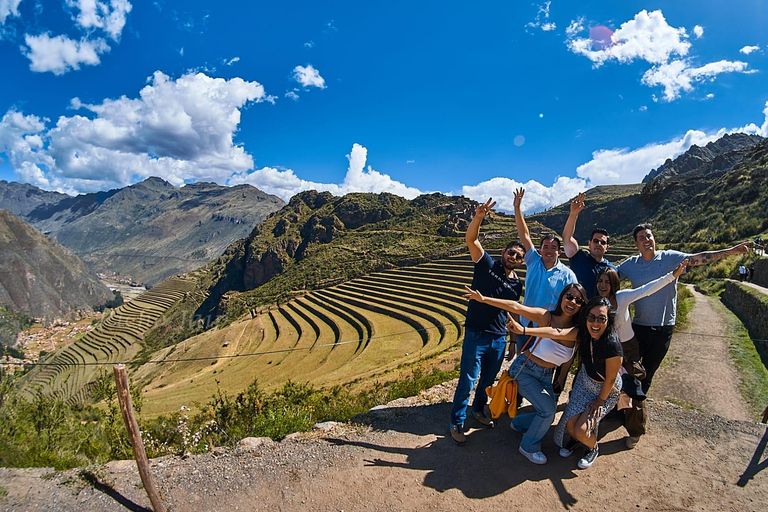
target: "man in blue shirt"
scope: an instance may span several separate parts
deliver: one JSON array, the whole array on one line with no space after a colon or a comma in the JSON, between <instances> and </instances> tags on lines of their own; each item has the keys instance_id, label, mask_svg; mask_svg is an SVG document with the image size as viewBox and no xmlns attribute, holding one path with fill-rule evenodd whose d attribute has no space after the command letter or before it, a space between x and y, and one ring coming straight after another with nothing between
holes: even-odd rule
<instances>
[{"instance_id":1,"label":"man in blue shirt","mask_svg":"<svg viewBox=\"0 0 768 512\"><path fill-rule=\"evenodd\" d=\"M574 236L576 223L580 213L585 207L586 193L581 193L570 203L570 213L563 231L563 241L565 253L569 260L570 267L576 276L579 283L585 288L589 299L597 294L596 286L597 276L601 270L608 267L616 270L615 266L609 262L604 257L609 248L609 238L608 233L605 229L597 228L593 230L588 245L588 250L582 250Z\"/></svg>"},{"instance_id":2,"label":"man in blue shirt","mask_svg":"<svg viewBox=\"0 0 768 512\"><path fill-rule=\"evenodd\" d=\"M494 427L493 420L484 413L487 400L485 388L492 385L502 365L506 344L506 314L503 310L475 301L470 301L467 309L459 379L452 406L449 434L456 444L462 445L467 441L463 425L465 421L470 392L477 381L475 396L472 406L473 416L482 426ZM519 301L522 290L522 283L514 270L523 262L524 252L520 242L512 242L503 250L500 258L495 260L484 250L478 239L480 225L495 204L490 197L487 203L479 205L465 235L465 240L474 264L474 273L471 287L486 296Z\"/></svg>"},{"instance_id":3,"label":"man in blue shirt","mask_svg":"<svg viewBox=\"0 0 768 512\"><path fill-rule=\"evenodd\" d=\"M524 306L539 307L549 310L554 310L561 292L569 284L578 282L575 274L559 260L560 247L560 241L554 233L545 233L540 244L540 252L536 250L531 239L530 232L521 210L521 204L525 191L522 187L514 191L514 204L516 227L525 250L526 275L525 279ZM527 337L518 334L516 342L518 351L522 349ZM536 324L520 316L520 321L523 325ZM510 359L513 354L510 349Z\"/></svg>"},{"instance_id":4,"label":"man in blue shirt","mask_svg":"<svg viewBox=\"0 0 768 512\"><path fill-rule=\"evenodd\" d=\"M677 280L657 292L634 303L634 315L632 326L640 350L640 361L646 372L646 376L641 382L643 391L647 394L653 378L669 348L676 320L677 294ZM697 253L693 255L671 250L656 251L656 243L651 224L645 223L634 227L633 237L640 254L629 258L618 266L619 277L630 279L632 287L636 288L660 277L675 269L681 261L688 258L690 266L699 266L719 260L730 255L743 254L747 252L750 242L745 242L727 249ZM626 444L629 449L634 448L645 431L646 417L642 402L635 402L625 415L625 425L629 434Z\"/></svg>"}]
</instances>

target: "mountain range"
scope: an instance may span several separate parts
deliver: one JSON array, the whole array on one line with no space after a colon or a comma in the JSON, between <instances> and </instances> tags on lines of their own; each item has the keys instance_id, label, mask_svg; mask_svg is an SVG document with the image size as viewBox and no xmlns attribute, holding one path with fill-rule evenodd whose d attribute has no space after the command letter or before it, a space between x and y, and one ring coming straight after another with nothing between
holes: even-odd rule
<instances>
[{"instance_id":1,"label":"mountain range","mask_svg":"<svg viewBox=\"0 0 768 512\"><path fill-rule=\"evenodd\" d=\"M75 316L81 312L88 312L114 298L113 294L83 262L73 253L6 210L0 210L0 304L11 306L14 310L32 317L39 317L48 320Z\"/></svg>"},{"instance_id":2,"label":"mountain range","mask_svg":"<svg viewBox=\"0 0 768 512\"><path fill-rule=\"evenodd\" d=\"M96 271L130 276L133 280L153 285L172 275L194 270L221 254L234 240L248 235L254 226L285 204L279 197L265 193L249 185L229 187L203 182L176 187L163 180L154 177L124 188L75 196L42 190L32 185L0 181L0 208L5 208L74 252Z\"/></svg>"}]
</instances>

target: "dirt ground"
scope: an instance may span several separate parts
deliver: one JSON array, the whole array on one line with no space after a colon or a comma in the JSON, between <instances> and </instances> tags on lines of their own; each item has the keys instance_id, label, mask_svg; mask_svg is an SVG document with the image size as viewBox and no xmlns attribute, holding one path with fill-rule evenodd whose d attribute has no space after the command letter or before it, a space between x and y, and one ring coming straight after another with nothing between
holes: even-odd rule
<instances>
[{"instance_id":1,"label":"dirt ground","mask_svg":"<svg viewBox=\"0 0 768 512\"><path fill-rule=\"evenodd\" d=\"M672 362L658 372L648 402L651 420L648 433L634 450L624 448L625 432L617 419L601 423L600 456L589 470L577 470L578 455L561 459L549 433L542 446L550 461L544 466L534 466L517 453L520 435L508 429L508 419L492 429L481 429L471 421L468 443L459 448L445 435L455 381L438 386L417 397L399 400L365 415L352 424L322 423L313 433L293 435L279 443L263 440L241 448L185 458L169 457L152 460L152 471L166 505L172 511L289 510L325 511L494 510L712 510L765 511L768 505L768 432L765 425L743 420L749 416L736 391L737 377L727 358L727 339L718 337L717 310L699 294L687 331L708 335L676 334L669 354ZM151 510L133 461L118 461L106 465L57 473L49 469L0 469L0 511L90 511ZM663 399L672 397L684 408Z\"/></svg>"}]
</instances>

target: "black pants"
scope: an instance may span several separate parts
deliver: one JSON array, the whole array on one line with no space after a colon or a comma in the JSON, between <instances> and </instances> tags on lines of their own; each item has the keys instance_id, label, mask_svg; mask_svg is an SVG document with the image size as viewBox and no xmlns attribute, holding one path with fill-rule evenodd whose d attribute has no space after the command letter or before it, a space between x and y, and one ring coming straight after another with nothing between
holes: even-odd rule
<instances>
[{"instance_id":1,"label":"black pants","mask_svg":"<svg viewBox=\"0 0 768 512\"><path fill-rule=\"evenodd\" d=\"M654 376L665 356L669 348L674 326L665 326L651 327L632 324L636 339L638 343L640 361L646 372L645 378L641 380L642 389L647 394ZM644 402L633 401L634 406L625 411L625 426L630 436L638 437L645 434L647 417L644 408Z\"/></svg>"}]
</instances>

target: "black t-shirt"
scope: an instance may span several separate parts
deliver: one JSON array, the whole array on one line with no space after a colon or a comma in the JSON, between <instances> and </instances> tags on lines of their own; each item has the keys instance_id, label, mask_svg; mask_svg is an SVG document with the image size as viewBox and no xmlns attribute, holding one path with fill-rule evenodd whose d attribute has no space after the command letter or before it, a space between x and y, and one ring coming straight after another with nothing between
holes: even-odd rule
<instances>
[{"instance_id":1,"label":"black t-shirt","mask_svg":"<svg viewBox=\"0 0 768 512\"><path fill-rule=\"evenodd\" d=\"M609 336L604 340L591 340L588 342L581 341L579 349L581 359L589 377L596 381L601 382L605 380L606 373L605 364L606 359L618 356L623 356L623 352L621 344L617 336Z\"/></svg>"},{"instance_id":2,"label":"black t-shirt","mask_svg":"<svg viewBox=\"0 0 768 512\"><path fill-rule=\"evenodd\" d=\"M483 255L479 261L474 264L474 273L471 287L487 297L514 300L519 300L522 292L522 282L518 279L508 279L499 259L495 260L485 250ZM472 300L468 305L465 324L466 328L476 331L493 333L502 336L506 334L506 315L505 311L489 305Z\"/></svg>"}]
</instances>

